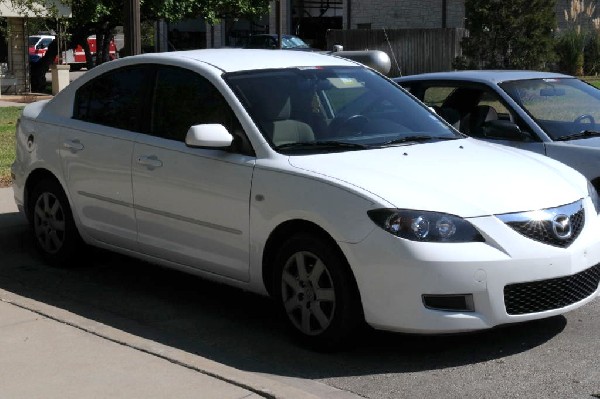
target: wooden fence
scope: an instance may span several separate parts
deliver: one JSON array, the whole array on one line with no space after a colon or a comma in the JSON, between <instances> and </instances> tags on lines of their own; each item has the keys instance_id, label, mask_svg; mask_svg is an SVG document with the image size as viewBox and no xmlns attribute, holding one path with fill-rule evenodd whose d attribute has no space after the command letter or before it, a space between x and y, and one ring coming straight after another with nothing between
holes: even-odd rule
<instances>
[{"instance_id":1,"label":"wooden fence","mask_svg":"<svg viewBox=\"0 0 600 399\"><path fill-rule=\"evenodd\" d=\"M462 37L468 36L468 30L460 28L446 28L442 29L423 29L331 30L327 31L327 47L330 51L334 45L343 45L344 50L380 50L386 52L390 57L392 66L389 76L394 77L428 72L447 71L452 69L452 63L455 57L462 55L461 44Z\"/></svg>"}]
</instances>

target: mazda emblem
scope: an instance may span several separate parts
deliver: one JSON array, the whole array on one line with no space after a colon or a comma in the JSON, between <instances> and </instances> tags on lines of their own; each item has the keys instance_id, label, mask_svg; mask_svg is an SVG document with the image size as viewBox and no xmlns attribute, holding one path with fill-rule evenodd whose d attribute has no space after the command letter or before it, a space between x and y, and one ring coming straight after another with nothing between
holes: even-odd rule
<instances>
[{"instance_id":1,"label":"mazda emblem","mask_svg":"<svg viewBox=\"0 0 600 399\"><path fill-rule=\"evenodd\" d=\"M562 214L556 216L551 220L552 227L555 237L561 240L565 240L569 239L572 235L572 228L570 218L569 216Z\"/></svg>"}]
</instances>

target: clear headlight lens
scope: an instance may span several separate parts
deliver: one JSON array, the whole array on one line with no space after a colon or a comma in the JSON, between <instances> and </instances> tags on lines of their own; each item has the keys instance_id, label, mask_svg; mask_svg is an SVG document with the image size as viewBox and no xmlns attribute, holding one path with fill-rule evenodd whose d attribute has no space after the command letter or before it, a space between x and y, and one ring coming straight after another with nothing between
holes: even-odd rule
<instances>
[{"instance_id":1,"label":"clear headlight lens","mask_svg":"<svg viewBox=\"0 0 600 399\"><path fill-rule=\"evenodd\" d=\"M469 222L457 216L437 212L394 209L375 209L367 212L369 216L379 227L392 234L410 240L428 242L482 242L485 240L476 228Z\"/></svg>"},{"instance_id":2,"label":"clear headlight lens","mask_svg":"<svg viewBox=\"0 0 600 399\"><path fill-rule=\"evenodd\" d=\"M588 181L588 192L592 201L597 214L599 214L600 212L600 199L597 191L590 181Z\"/></svg>"}]
</instances>

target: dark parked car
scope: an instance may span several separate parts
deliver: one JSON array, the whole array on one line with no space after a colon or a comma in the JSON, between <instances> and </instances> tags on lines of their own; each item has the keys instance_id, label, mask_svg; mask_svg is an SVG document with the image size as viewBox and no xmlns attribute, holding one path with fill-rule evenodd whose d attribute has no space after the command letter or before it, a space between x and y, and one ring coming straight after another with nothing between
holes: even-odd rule
<instances>
[{"instance_id":1,"label":"dark parked car","mask_svg":"<svg viewBox=\"0 0 600 399\"><path fill-rule=\"evenodd\" d=\"M274 34L258 34L250 36L250 37L245 48L256 49L275 49L279 48L278 43L278 35ZM312 51L313 49L299 37L292 35L282 35L282 48L285 49Z\"/></svg>"}]
</instances>

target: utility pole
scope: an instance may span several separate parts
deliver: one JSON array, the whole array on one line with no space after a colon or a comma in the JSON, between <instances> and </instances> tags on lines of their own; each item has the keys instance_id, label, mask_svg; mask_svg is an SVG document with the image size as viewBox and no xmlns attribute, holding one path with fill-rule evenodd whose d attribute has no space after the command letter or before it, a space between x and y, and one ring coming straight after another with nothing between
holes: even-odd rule
<instances>
[{"instance_id":1,"label":"utility pole","mask_svg":"<svg viewBox=\"0 0 600 399\"><path fill-rule=\"evenodd\" d=\"M447 4L447 0L442 0L442 28L447 28L447 9L448 5Z\"/></svg>"},{"instance_id":2,"label":"utility pole","mask_svg":"<svg viewBox=\"0 0 600 399\"><path fill-rule=\"evenodd\" d=\"M126 56L132 55L141 54L141 30L140 7L140 0L124 0L124 19L125 23L124 30L124 50Z\"/></svg>"},{"instance_id":3,"label":"utility pole","mask_svg":"<svg viewBox=\"0 0 600 399\"><path fill-rule=\"evenodd\" d=\"M281 2L282 0L276 0L276 31L278 38L278 48L281 49L283 45L282 39L283 33L282 9Z\"/></svg>"}]
</instances>

